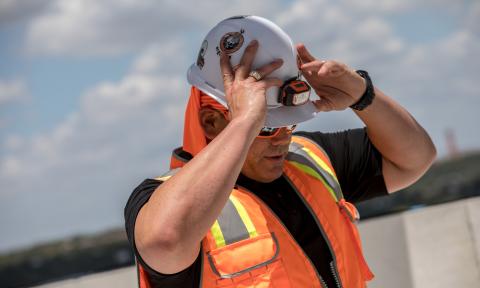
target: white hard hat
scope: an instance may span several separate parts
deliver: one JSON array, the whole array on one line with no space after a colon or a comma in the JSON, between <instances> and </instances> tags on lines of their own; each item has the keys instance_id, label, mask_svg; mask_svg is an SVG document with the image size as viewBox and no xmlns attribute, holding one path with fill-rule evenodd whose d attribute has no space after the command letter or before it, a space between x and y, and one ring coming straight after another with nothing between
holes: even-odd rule
<instances>
[{"instance_id":1,"label":"white hard hat","mask_svg":"<svg viewBox=\"0 0 480 288\"><path fill-rule=\"evenodd\" d=\"M239 64L245 48L254 38L260 43L252 67L252 71L279 58L283 59L283 65L268 76L286 80L299 76L297 60L297 52L290 38L282 29L272 22L264 18L256 16L236 16L224 20L217 24L207 35L203 41L196 62L190 66L187 75L188 82L216 100L227 108L227 102L225 96L222 75L219 63L219 55L221 51L229 54L232 67ZM281 127L299 123L313 118L317 112L311 100L300 106L285 106L278 102L279 87L272 87L267 90L267 114L265 126L270 127Z\"/></svg>"}]
</instances>

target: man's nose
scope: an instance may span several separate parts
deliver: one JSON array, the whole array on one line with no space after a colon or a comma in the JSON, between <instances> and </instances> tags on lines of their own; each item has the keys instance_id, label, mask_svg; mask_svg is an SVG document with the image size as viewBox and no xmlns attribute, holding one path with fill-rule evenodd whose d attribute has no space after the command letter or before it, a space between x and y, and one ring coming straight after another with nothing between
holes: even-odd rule
<instances>
[{"instance_id":1,"label":"man's nose","mask_svg":"<svg viewBox=\"0 0 480 288\"><path fill-rule=\"evenodd\" d=\"M291 135L292 135L291 131L288 131L288 129L284 127L282 127L278 134L271 138L270 139L271 144L275 146L281 145L285 145L289 143L291 139Z\"/></svg>"}]
</instances>

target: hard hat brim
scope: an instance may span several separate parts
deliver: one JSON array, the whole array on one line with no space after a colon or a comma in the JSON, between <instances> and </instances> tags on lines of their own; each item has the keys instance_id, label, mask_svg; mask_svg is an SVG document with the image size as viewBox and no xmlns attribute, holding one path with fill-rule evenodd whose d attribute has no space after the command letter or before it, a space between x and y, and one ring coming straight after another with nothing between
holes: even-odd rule
<instances>
[{"instance_id":1,"label":"hard hat brim","mask_svg":"<svg viewBox=\"0 0 480 288\"><path fill-rule=\"evenodd\" d=\"M317 113L316 108L310 100L308 102L300 106L283 106L267 108L267 114L266 121L264 126L273 128L280 127L302 123L315 117ZM199 68L194 64L188 69L187 78L189 84L196 87L206 94L208 95L224 106L228 109L228 106L223 91L223 87L214 87L205 82L205 81L196 75L200 75L194 70Z\"/></svg>"}]
</instances>

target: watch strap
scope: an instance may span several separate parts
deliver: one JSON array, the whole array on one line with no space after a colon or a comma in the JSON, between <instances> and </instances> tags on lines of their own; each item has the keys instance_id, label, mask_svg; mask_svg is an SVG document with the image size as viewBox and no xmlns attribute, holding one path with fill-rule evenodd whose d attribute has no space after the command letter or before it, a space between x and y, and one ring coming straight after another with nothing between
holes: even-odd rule
<instances>
[{"instance_id":1,"label":"watch strap","mask_svg":"<svg viewBox=\"0 0 480 288\"><path fill-rule=\"evenodd\" d=\"M370 77L369 76L368 72L363 70L357 70L356 73L366 80L366 89L364 93L358 101L349 107L351 108L358 111L362 111L372 103L375 96L373 84Z\"/></svg>"}]
</instances>

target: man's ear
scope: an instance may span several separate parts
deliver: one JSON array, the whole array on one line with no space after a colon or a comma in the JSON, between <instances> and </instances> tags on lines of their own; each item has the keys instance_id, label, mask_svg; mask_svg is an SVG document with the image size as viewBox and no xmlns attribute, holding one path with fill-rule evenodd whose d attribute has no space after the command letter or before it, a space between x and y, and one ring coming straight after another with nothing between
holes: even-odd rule
<instances>
[{"instance_id":1,"label":"man's ear","mask_svg":"<svg viewBox=\"0 0 480 288\"><path fill-rule=\"evenodd\" d=\"M201 108L199 112L199 119L205 135L207 139L212 140L225 128L228 123L227 119L225 119L223 113L217 110L210 108Z\"/></svg>"}]
</instances>

